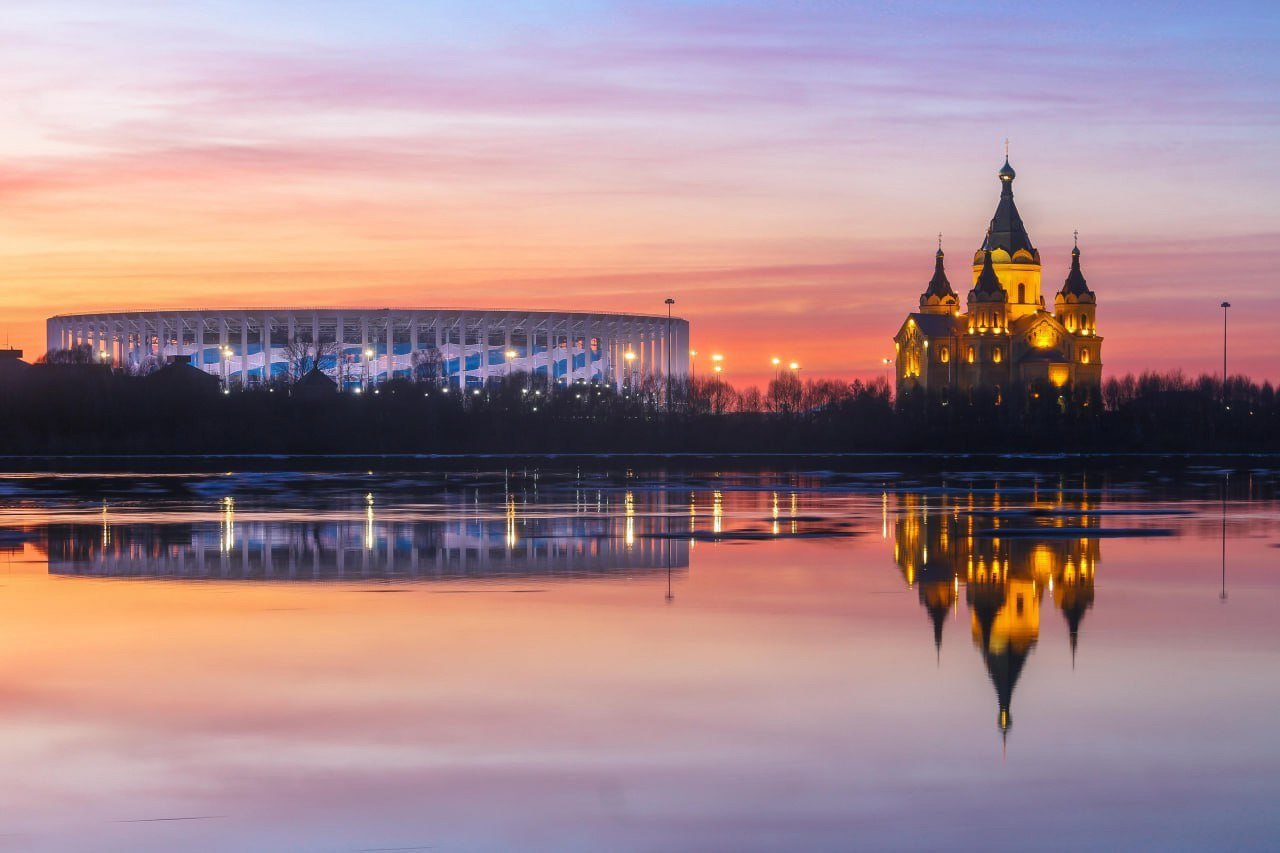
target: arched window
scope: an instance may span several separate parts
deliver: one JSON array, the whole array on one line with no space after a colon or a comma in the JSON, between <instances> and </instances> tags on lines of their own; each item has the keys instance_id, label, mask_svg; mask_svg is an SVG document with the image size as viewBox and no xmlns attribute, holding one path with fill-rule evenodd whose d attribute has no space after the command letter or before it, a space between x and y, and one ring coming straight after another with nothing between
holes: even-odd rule
<instances>
[{"instance_id":1,"label":"arched window","mask_svg":"<svg viewBox=\"0 0 1280 853\"><path fill-rule=\"evenodd\" d=\"M1018 283L1018 303L1025 303L1026 299L1025 289L1026 289L1025 283Z\"/></svg>"},{"instance_id":2,"label":"arched window","mask_svg":"<svg viewBox=\"0 0 1280 853\"><path fill-rule=\"evenodd\" d=\"M1083 330L1087 328L1087 320L1086 315L1082 313L1080 316L1080 328Z\"/></svg>"},{"instance_id":3,"label":"arched window","mask_svg":"<svg viewBox=\"0 0 1280 853\"><path fill-rule=\"evenodd\" d=\"M1089 364L1091 359L1090 353L1088 349L1082 349L1080 355L1080 359L1082 364Z\"/></svg>"},{"instance_id":4,"label":"arched window","mask_svg":"<svg viewBox=\"0 0 1280 853\"><path fill-rule=\"evenodd\" d=\"M1003 356L1001 347L992 347L991 358L992 362L998 364L1002 362Z\"/></svg>"},{"instance_id":5,"label":"arched window","mask_svg":"<svg viewBox=\"0 0 1280 853\"><path fill-rule=\"evenodd\" d=\"M967 362L970 364L974 364L976 357L976 352L974 347L970 346L967 352Z\"/></svg>"},{"instance_id":6,"label":"arched window","mask_svg":"<svg viewBox=\"0 0 1280 853\"><path fill-rule=\"evenodd\" d=\"M939 362L944 364L949 363L950 358L949 347L944 345L938 348L938 356Z\"/></svg>"}]
</instances>

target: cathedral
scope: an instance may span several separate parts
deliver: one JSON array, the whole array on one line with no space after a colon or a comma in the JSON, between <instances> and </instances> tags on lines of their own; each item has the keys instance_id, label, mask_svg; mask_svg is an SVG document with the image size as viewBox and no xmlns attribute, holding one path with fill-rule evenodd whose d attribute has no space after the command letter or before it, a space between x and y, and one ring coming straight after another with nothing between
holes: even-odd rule
<instances>
[{"instance_id":1,"label":"cathedral","mask_svg":"<svg viewBox=\"0 0 1280 853\"><path fill-rule=\"evenodd\" d=\"M1007 158L998 173L1001 189L1000 199L982 245L974 255L971 282L964 312L946 273L940 240L933 277L920 297L918 310L909 315L895 337L897 392L986 389L999 401L1004 390L1042 385L1085 392L1101 385L1101 339L1096 330L1096 298L1082 274L1078 241L1072 252L1070 269L1049 310L1042 295L1040 254L1032 243L1014 202L1013 183L1016 175Z\"/></svg>"}]
</instances>

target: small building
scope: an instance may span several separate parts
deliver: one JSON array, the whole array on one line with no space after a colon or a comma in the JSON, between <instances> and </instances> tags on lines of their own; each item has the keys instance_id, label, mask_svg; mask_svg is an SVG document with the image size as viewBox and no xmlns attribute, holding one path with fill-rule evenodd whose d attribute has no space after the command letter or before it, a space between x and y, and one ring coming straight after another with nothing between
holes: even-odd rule
<instances>
[{"instance_id":1,"label":"small building","mask_svg":"<svg viewBox=\"0 0 1280 853\"><path fill-rule=\"evenodd\" d=\"M314 399L330 397L338 392L338 383L321 370L313 368L294 383L291 389L291 394L295 397L302 399Z\"/></svg>"},{"instance_id":2,"label":"small building","mask_svg":"<svg viewBox=\"0 0 1280 853\"><path fill-rule=\"evenodd\" d=\"M165 393L174 394L212 395L219 391L221 383L217 377L199 369L192 365L190 356L184 355L171 356L164 366L145 377L143 381L150 387Z\"/></svg>"},{"instance_id":3,"label":"small building","mask_svg":"<svg viewBox=\"0 0 1280 853\"><path fill-rule=\"evenodd\" d=\"M22 380L30 366L27 362L22 360L23 351L18 349L0 349L0 390L15 389Z\"/></svg>"},{"instance_id":4,"label":"small building","mask_svg":"<svg viewBox=\"0 0 1280 853\"><path fill-rule=\"evenodd\" d=\"M997 174L1002 193L982 244L973 257L971 282L963 312L945 270L945 255L939 241L933 277L919 299L918 310L909 314L895 337L896 392L987 389L998 397L1014 385L1025 388L1040 381L1059 388L1096 389L1101 385L1101 339L1096 328L1096 297L1083 276L1077 239L1064 283L1054 296L1050 311L1041 290L1041 258L1031 241L1014 202L1012 187L1016 175L1007 158Z\"/></svg>"}]
</instances>

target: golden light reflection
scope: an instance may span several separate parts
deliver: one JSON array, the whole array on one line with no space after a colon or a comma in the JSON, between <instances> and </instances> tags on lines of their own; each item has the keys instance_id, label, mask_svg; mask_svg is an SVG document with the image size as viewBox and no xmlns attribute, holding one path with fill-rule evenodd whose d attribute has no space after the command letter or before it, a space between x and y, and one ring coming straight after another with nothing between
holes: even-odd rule
<instances>
[{"instance_id":1,"label":"golden light reflection","mask_svg":"<svg viewBox=\"0 0 1280 853\"><path fill-rule=\"evenodd\" d=\"M1017 535L995 536L1004 514L1006 530L1020 525L1005 513L1020 513L1023 507L996 492L983 507L970 494L963 513L950 511L944 499L944 512L928 517L922 496L896 495L901 508L895 520L893 553L906 585L918 590L919 599L933 622L935 643L940 661L943 630L948 614L957 613L963 586L970 615L970 637L983 659L997 694L999 729L1005 735L1013 724L1010 706L1013 690L1026 660L1040 639L1040 606L1044 589L1067 623L1070 649L1074 660L1081 622L1094 601L1093 568L1099 559L1099 539L1095 536L1063 536L1054 532L1059 517L1045 527L1045 537ZM1085 513L1078 523L1090 528L1100 526L1099 515ZM888 517L886 496L882 496L882 526ZM1066 507L1060 485L1057 506Z\"/></svg>"},{"instance_id":2,"label":"golden light reflection","mask_svg":"<svg viewBox=\"0 0 1280 853\"><path fill-rule=\"evenodd\" d=\"M366 511L366 515L364 535L364 549L367 551L374 549L375 539L375 529L374 498L371 492L365 495Z\"/></svg>"},{"instance_id":3,"label":"golden light reflection","mask_svg":"<svg viewBox=\"0 0 1280 853\"><path fill-rule=\"evenodd\" d=\"M507 549L510 550L514 549L517 543L516 522L516 508L514 496L508 499L506 510L506 533L505 540Z\"/></svg>"},{"instance_id":4,"label":"golden light reflection","mask_svg":"<svg viewBox=\"0 0 1280 853\"><path fill-rule=\"evenodd\" d=\"M635 540L635 521L634 494L629 491L625 493L624 500L625 528L625 543L627 548L630 549L634 546Z\"/></svg>"},{"instance_id":5,"label":"golden light reflection","mask_svg":"<svg viewBox=\"0 0 1280 853\"><path fill-rule=\"evenodd\" d=\"M235 511L234 498L227 496L222 499L222 517L220 521L220 548L223 554L229 554L235 545Z\"/></svg>"},{"instance_id":6,"label":"golden light reflection","mask_svg":"<svg viewBox=\"0 0 1280 853\"><path fill-rule=\"evenodd\" d=\"M713 505L712 509L713 525L713 533L718 534L722 532L723 512L723 497L721 492L718 490L713 493Z\"/></svg>"}]
</instances>

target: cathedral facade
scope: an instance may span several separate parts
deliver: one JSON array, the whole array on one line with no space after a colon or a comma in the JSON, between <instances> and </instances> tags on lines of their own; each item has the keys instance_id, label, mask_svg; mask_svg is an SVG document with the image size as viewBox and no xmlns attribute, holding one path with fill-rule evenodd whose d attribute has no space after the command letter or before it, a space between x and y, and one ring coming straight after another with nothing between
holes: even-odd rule
<instances>
[{"instance_id":1,"label":"cathedral facade","mask_svg":"<svg viewBox=\"0 0 1280 853\"><path fill-rule=\"evenodd\" d=\"M898 393L988 390L998 401L1009 388L1049 387L1080 392L1101 386L1101 339L1096 330L1096 297L1081 272L1079 243L1073 248L1069 272L1048 308L1041 286L1041 259L1028 234L1014 202L1012 186L1016 175L1007 158L998 173L1002 194L983 243L973 257L971 283L963 309L946 273L942 246L938 247L933 277L920 297L918 310L909 314L895 337L896 388Z\"/></svg>"}]
</instances>

